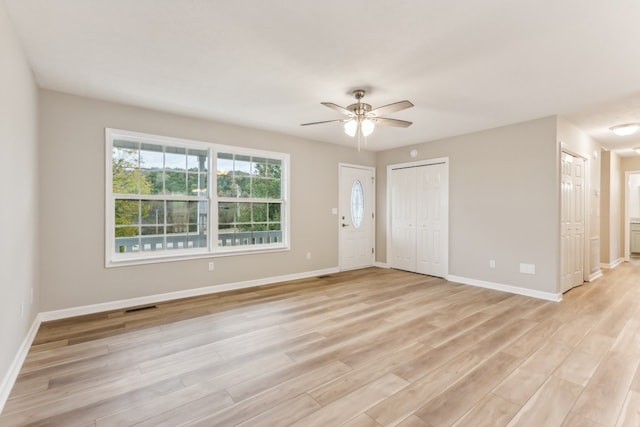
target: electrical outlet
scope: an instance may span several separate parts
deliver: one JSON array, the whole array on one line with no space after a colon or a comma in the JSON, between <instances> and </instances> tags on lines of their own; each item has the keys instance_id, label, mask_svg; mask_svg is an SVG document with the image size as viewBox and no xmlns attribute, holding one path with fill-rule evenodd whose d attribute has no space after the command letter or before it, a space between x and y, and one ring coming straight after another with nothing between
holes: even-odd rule
<instances>
[{"instance_id":1,"label":"electrical outlet","mask_svg":"<svg viewBox=\"0 0 640 427\"><path fill-rule=\"evenodd\" d=\"M520 263L520 272L524 274L528 274L535 275L535 264L530 264Z\"/></svg>"},{"instance_id":2,"label":"electrical outlet","mask_svg":"<svg viewBox=\"0 0 640 427\"><path fill-rule=\"evenodd\" d=\"M490 259L492 260L489 260L489 267L491 268L495 268L496 266L495 260L494 259Z\"/></svg>"},{"instance_id":3,"label":"electrical outlet","mask_svg":"<svg viewBox=\"0 0 640 427\"><path fill-rule=\"evenodd\" d=\"M214 263L215 262L209 262L208 265L208 270L210 271L214 271L215 268Z\"/></svg>"},{"instance_id":4,"label":"electrical outlet","mask_svg":"<svg viewBox=\"0 0 640 427\"><path fill-rule=\"evenodd\" d=\"M306 257L307 260L310 260L311 258L311 252L307 252Z\"/></svg>"}]
</instances>

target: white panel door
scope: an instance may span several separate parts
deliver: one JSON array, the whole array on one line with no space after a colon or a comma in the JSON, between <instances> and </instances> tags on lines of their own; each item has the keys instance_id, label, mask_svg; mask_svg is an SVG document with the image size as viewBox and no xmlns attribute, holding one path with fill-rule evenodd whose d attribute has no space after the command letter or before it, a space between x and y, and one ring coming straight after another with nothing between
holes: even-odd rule
<instances>
[{"instance_id":1,"label":"white panel door","mask_svg":"<svg viewBox=\"0 0 640 427\"><path fill-rule=\"evenodd\" d=\"M340 197L339 206L339 260L341 270L348 270L372 266L374 262L374 214L375 210L374 189L374 172L373 168L340 165L339 188Z\"/></svg>"},{"instance_id":2,"label":"white panel door","mask_svg":"<svg viewBox=\"0 0 640 427\"><path fill-rule=\"evenodd\" d=\"M447 259L446 254L448 250L447 240L447 196L446 191L448 187L447 183L446 164L437 164L415 168L417 183L416 193L417 205L417 231L418 235L417 248L417 272L440 277L444 277L447 273Z\"/></svg>"},{"instance_id":3,"label":"white panel door","mask_svg":"<svg viewBox=\"0 0 640 427\"><path fill-rule=\"evenodd\" d=\"M417 239L416 232L417 214L416 191L416 168L393 169L388 179L390 185L391 227L390 240L391 238L390 266L394 268L411 271L417 271L417 256L416 249Z\"/></svg>"},{"instance_id":4,"label":"white panel door","mask_svg":"<svg viewBox=\"0 0 640 427\"><path fill-rule=\"evenodd\" d=\"M561 158L561 261L562 293L582 284L584 279L585 229L585 159L563 152Z\"/></svg>"}]
</instances>

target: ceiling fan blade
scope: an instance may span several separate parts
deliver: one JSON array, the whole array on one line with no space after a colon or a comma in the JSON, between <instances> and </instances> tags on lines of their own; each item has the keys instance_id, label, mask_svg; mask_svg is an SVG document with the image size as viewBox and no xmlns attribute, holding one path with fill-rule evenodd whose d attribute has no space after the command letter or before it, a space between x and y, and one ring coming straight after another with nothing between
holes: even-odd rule
<instances>
[{"instance_id":1,"label":"ceiling fan blade","mask_svg":"<svg viewBox=\"0 0 640 427\"><path fill-rule=\"evenodd\" d=\"M410 101L406 100L398 102L379 107L371 111L366 115L377 117L383 115L410 108L414 106Z\"/></svg>"},{"instance_id":2,"label":"ceiling fan blade","mask_svg":"<svg viewBox=\"0 0 640 427\"><path fill-rule=\"evenodd\" d=\"M397 127L401 127L405 128L411 126L412 122L401 120L385 118L374 118L376 125L391 126Z\"/></svg>"},{"instance_id":3,"label":"ceiling fan blade","mask_svg":"<svg viewBox=\"0 0 640 427\"><path fill-rule=\"evenodd\" d=\"M345 108L333 103L327 102L321 102L321 104L325 106L335 110L343 114L351 116L353 115L353 112Z\"/></svg>"},{"instance_id":4,"label":"ceiling fan blade","mask_svg":"<svg viewBox=\"0 0 640 427\"><path fill-rule=\"evenodd\" d=\"M344 122L348 120L349 119L338 119L336 120L321 121L317 122L305 123L301 124L301 126L305 126L312 125L328 123L337 122Z\"/></svg>"}]
</instances>

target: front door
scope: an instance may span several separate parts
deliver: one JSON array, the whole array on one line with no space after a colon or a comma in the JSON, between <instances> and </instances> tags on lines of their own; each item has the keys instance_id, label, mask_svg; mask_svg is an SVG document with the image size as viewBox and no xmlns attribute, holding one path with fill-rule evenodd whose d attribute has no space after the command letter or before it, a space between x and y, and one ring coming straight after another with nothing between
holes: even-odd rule
<instances>
[{"instance_id":1,"label":"front door","mask_svg":"<svg viewBox=\"0 0 640 427\"><path fill-rule=\"evenodd\" d=\"M338 223L339 231L339 261L341 270L350 270L372 266L374 262L374 215L375 209L374 188L375 170L369 167L346 165L340 165L339 188L339 219Z\"/></svg>"}]
</instances>

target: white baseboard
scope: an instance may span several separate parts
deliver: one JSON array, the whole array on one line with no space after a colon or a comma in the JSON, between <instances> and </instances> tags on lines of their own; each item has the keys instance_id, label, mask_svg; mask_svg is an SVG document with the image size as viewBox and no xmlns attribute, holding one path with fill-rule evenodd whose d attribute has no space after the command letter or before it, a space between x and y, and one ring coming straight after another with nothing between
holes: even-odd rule
<instances>
[{"instance_id":1,"label":"white baseboard","mask_svg":"<svg viewBox=\"0 0 640 427\"><path fill-rule=\"evenodd\" d=\"M32 324L20 347L8 371L4 377L0 386L0 414L2 412L24 362L41 323L40 315L36 315Z\"/></svg>"},{"instance_id":2,"label":"white baseboard","mask_svg":"<svg viewBox=\"0 0 640 427\"><path fill-rule=\"evenodd\" d=\"M599 268L598 270L590 275L588 279L589 282L595 281L603 276L602 272Z\"/></svg>"},{"instance_id":3,"label":"white baseboard","mask_svg":"<svg viewBox=\"0 0 640 427\"><path fill-rule=\"evenodd\" d=\"M375 261L374 266L377 267L387 269L391 268L386 264L388 263L376 262Z\"/></svg>"},{"instance_id":4,"label":"white baseboard","mask_svg":"<svg viewBox=\"0 0 640 427\"><path fill-rule=\"evenodd\" d=\"M449 281L458 283L490 289L511 293L556 302L562 301L562 294L557 294L539 291L508 285L484 281L457 276L449 275L446 279Z\"/></svg>"},{"instance_id":5,"label":"white baseboard","mask_svg":"<svg viewBox=\"0 0 640 427\"><path fill-rule=\"evenodd\" d=\"M619 265L624 262L624 258L618 258L618 259L610 263L601 263L601 268L613 269Z\"/></svg>"},{"instance_id":6,"label":"white baseboard","mask_svg":"<svg viewBox=\"0 0 640 427\"><path fill-rule=\"evenodd\" d=\"M339 271L338 267L326 269L253 280L191 289L147 296L70 308L39 313L42 322L89 314L126 308L197 296L253 287L294 280L302 279L329 274L337 273Z\"/></svg>"}]
</instances>

